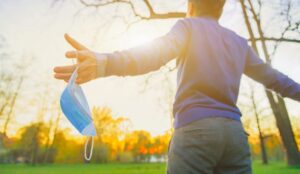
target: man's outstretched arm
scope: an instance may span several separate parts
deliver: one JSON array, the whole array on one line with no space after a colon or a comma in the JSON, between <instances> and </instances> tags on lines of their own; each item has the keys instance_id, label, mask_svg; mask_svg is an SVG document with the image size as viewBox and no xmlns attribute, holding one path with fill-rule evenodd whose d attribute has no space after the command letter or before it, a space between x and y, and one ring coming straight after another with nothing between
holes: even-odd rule
<instances>
[{"instance_id":1,"label":"man's outstretched arm","mask_svg":"<svg viewBox=\"0 0 300 174\"><path fill-rule=\"evenodd\" d=\"M69 51L65 53L67 58L77 59L77 65L61 66L54 67L55 78L63 80L67 82L75 69L78 66L76 83L81 84L85 83L98 77L102 77L115 75L119 76L136 75L144 74L158 69L174 58L177 58L186 45L187 35L188 32L183 20L179 20L167 34L149 43L130 49L122 51L118 51L108 54L101 54L91 51L75 40L66 34L64 39L77 51Z\"/></svg>"},{"instance_id":2,"label":"man's outstretched arm","mask_svg":"<svg viewBox=\"0 0 300 174\"><path fill-rule=\"evenodd\" d=\"M283 97L287 97L295 100L300 101L300 84L297 83L284 74L273 68L268 64L263 62L257 55L251 47L249 47L247 55L247 58L244 73L251 78L261 83L267 88L272 90L278 93Z\"/></svg>"},{"instance_id":3,"label":"man's outstretched arm","mask_svg":"<svg viewBox=\"0 0 300 174\"><path fill-rule=\"evenodd\" d=\"M107 58L107 63L106 67L105 76L118 75L116 76L138 75L147 73L153 71L157 70L171 60L179 56L180 53L186 44L187 33L187 29L185 25L182 20L179 20L167 34L152 41L152 42L141 45L127 50L119 51L114 52L109 54L104 54ZM97 56L101 61L101 57L103 57L103 54L97 54Z\"/></svg>"}]
</instances>

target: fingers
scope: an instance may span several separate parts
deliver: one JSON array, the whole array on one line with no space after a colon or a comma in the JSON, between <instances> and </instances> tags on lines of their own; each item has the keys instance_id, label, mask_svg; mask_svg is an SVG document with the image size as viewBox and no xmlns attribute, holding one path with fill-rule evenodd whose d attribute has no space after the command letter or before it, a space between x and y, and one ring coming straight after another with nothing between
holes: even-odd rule
<instances>
[{"instance_id":1,"label":"fingers","mask_svg":"<svg viewBox=\"0 0 300 174\"><path fill-rule=\"evenodd\" d=\"M93 80L95 75L92 73L88 71L84 71L84 72L78 74L78 76L76 80L75 81L76 84L82 84L87 82ZM61 80L63 80L68 83L70 78L71 78L72 74L73 73L68 73L60 74L58 73L54 75L55 78Z\"/></svg>"},{"instance_id":2,"label":"fingers","mask_svg":"<svg viewBox=\"0 0 300 174\"><path fill-rule=\"evenodd\" d=\"M67 73L71 73L76 69L76 65L71 65L69 66L59 66L54 68L54 72L60 74Z\"/></svg>"},{"instance_id":3,"label":"fingers","mask_svg":"<svg viewBox=\"0 0 300 174\"><path fill-rule=\"evenodd\" d=\"M94 55L93 56L92 52L88 51L69 51L67 52L66 52L65 56L68 58L77 58L78 61L81 62L88 58L92 58Z\"/></svg>"},{"instance_id":4,"label":"fingers","mask_svg":"<svg viewBox=\"0 0 300 174\"><path fill-rule=\"evenodd\" d=\"M67 34L64 35L66 41L74 48L77 50L88 50L88 48L87 48L74 39L72 38Z\"/></svg>"},{"instance_id":5,"label":"fingers","mask_svg":"<svg viewBox=\"0 0 300 174\"><path fill-rule=\"evenodd\" d=\"M75 83L79 85L86 83L92 80L93 79L83 79L80 78L76 79Z\"/></svg>"},{"instance_id":6,"label":"fingers","mask_svg":"<svg viewBox=\"0 0 300 174\"><path fill-rule=\"evenodd\" d=\"M69 66L65 66L55 67L54 69L55 75L54 73L54 78L61 80L63 80L67 82L70 78L72 74L76 67L76 65L73 65Z\"/></svg>"},{"instance_id":7,"label":"fingers","mask_svg":"<svg viewBox=\"0 0 300 174\"><path fill-rule=\"evenodd\" d=\"M73 73L67 73L63 74L55 74L54 76L56 79L68 81L70 78L72 74Z\"/></svg>"},{"instance_id":8,"label":"fingers","mask_svg":"<svg viewBox=\"0 0 300 174\"><path fill-rule=\"evenodd\" d=\"M67 34L64 35L66 41L74 48L79 51L70 51L66 53L66 57L69 58L77 58L78 62L81 63L85 60L89 58L94 58L94 56L92 52L88 51L88 48L87 48L71 37ZM54 77L57 79L63 80L67 82L68 82L77 65L72 65L70 66L64 66L56 67L55 66L54 71L55 72ZM91 79L92 78L87 75L83 74L84 76L77 82L84 83L91 80ZM84 72L86 71L86 68L83 69L85 70L81 70Z\"/></svg>"},{"instance_id":9,"label":"fingers","mask_svg":"<svg viewBox=\"0 0 300 174\"><path fill-rule=\"evenodd\" d=\"M70 65L72 66L67 66L55 67L54 70L55 73L54 76L56 79L63 80L67 83L70 78L72 74L76 67L76 65Z\"/></svg>"},{"instance_id":10,"label":"fingers","mask_svg":"<svg viewBox=\"0 0 300 174\"><path fill-rule=\"evenodd\" d=\"M78 74L78 76L75 82L77 84L82 84L92 80L96 78L96 66L91 66L87 63L83 63L79 68L77 72ZM73 72L76 67L75 65L71 65L73 66L56 67L54 70L55 73L54 76L56 79L63 80L66 82L68 82L71 77Z\"/></svg>"}]
</instances>

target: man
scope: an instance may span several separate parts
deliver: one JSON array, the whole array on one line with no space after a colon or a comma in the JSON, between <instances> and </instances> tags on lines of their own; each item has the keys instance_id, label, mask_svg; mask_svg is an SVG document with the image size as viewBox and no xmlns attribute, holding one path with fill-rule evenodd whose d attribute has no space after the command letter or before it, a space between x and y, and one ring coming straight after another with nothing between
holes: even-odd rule
<instances>
[{"instance_id":1,"label":"man","mask_svg":"<svg viewBox=\"0 0 300 174\"><path fill-rule=\"evenodd\" d=\"M178 87L173 111L175 120L174 124L175 130L169 149L168 174L252 174L250 152L246 134L240 121L241 113L236 105L241 77L243 73L282 95L300 101L300 85L262 61L248 45L246 40L233 32L219 25L218 20L222 13L225 0L189 0L187 18L178 21L170 32L148 44L131 49L107 54L100 54L92 52L67 35L66 40L78 51L68 51L65 57L72 58L78 57L79 65L77 83L81 84L100 77L105 77L114 75L123 76L144 74L157 69L176 57L178 72ZM75 66L55 67L55 77L67 81L74 70Z\"/></svg>"}]
</instances>

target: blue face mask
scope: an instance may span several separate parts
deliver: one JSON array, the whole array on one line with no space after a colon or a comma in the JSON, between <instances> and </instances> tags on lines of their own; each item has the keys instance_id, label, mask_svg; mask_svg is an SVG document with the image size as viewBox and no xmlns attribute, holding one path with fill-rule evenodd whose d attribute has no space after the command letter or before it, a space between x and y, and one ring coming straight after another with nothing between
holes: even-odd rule
<instances>
[{"instance_id":1,"label":"blue face mask","mask_svg":"<svg viewBox=\"0 0 300 174\"><path fill-rule=\"evenodd\" d=\"M79 68L76 68L71 77L67 86L63 92L61 96L60 101L61 108L64 114L76 129L83 135L91 137L92 141L92 143L89 157L87 157L86 148L87 150L87 145L89 141L87 140L85 144L85 158L86 160L90 160L92 155L93 143L93 136L96 136L96 132L91 115L90 109L84 94L82 88L75 83L75 81L77 77L77 69Z\"/></svg>"}]
</instances>

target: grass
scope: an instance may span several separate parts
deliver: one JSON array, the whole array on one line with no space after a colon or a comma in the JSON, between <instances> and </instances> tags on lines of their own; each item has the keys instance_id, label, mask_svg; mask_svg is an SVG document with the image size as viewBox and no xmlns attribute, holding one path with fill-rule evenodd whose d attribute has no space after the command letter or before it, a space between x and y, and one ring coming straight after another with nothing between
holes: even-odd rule
<instances>
[{"instance_id":1,"label":"grass","mask_svg":"<svg viewBox=\"0 0 300 174\"><path fill-rule=\"evenodd\" d=\"M70 173L71 174L95 174L93 173L102 174L165 174L166 166L165 164L84 164L74 165L76 164L68 165L40 165L36 166L20 165L14 165L10 164L8 165L0 165L0 173L3 174L58 174L62 173L66 174ZM300 174L300 167L288 167L283 163L272 163L266 167L258 162L254 162L253 166L254 172L253 174Z\"/></svg>"},{"instance_id":2,"label":"grass","mask_svg":"<svg viewBox=\"0 0 300 174\"><path fill-rule=\"evenodd\" d=\"M300 166L298 167L288 167L286 163L282 162L271 163L268 165L263 165L259 162L254 162L253 165L253 174L300 174Z\"/></svg>"},{"instance_id":3,"label":"grass","mask_svg":"<svg viewBox=\"0 0 300 174\"><path fill-rule=\"evenodd\" d=\"M77 165L74 164L70 165L42 165L38 166L16 165L0 165L0 173L3 174L58 174L62 173L66 174L70 173L71 174L96 174L94 173L101 174L164 174L165 168L165 164L81 164Z\"/></svg>"}]
</instances>

